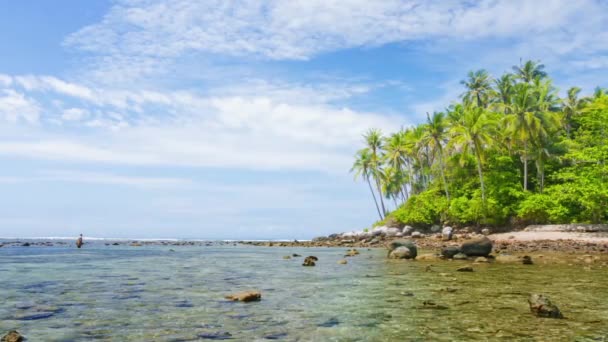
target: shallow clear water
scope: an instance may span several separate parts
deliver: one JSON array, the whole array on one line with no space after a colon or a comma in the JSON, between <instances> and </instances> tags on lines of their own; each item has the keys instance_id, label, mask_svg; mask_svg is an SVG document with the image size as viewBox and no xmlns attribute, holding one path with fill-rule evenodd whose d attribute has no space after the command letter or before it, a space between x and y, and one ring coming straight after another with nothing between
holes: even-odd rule
<instances>
[{"instance_id":1,"label":"shallow clear water","mask_svg":"<svg viewBox=\"0 0 608 342\"><path fill-rule=\"evenodd\" d=\"M289 341L425 341L484 340L578 341L608 339L608 268L594 265L589 270L580 265L554 264L525 266L500 264L476 265L473 273L454 272L463 263L454 261L387 261L383 250L361 250L361 255L348 259L348 265L337 265L346 248L325 248L321 249L218 246L209 247L109 246L98 244L81 249L57 247L3 247L0 252L0 334L15 328L32 341L76 341L92 339L114 341L183 341L211 339L228 339L248 341L275 339ZM568 319L561 320L535 318L529 312L527 297L530 292L544 293L557 304ZM228 302L223 295L246 289L262 290L262 301L251 303ZM316 267L301 267L303 257L284 261L283 256L294 253L320 257ZM422 304L426 300L432 300L447 309L428 309ZM424 271L432 263L433 272Z\"/></svg>"}]
</instances>

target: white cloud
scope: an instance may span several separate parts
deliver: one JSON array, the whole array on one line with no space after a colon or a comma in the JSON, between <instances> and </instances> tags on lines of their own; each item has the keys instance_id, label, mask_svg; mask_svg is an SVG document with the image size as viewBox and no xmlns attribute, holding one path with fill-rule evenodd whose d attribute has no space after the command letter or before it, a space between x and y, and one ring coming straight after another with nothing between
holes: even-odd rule
<instances>
[{"instance_id":1,"label":"white cloud","mask_svg":"<svg viewBox=\"0 0 608 342\"><path fill-rule=\"evenodd\" d=\"M61 118L65 121L79 121L87 117L89 114L87 110L80 108L71 108L64 110L61 116Z\"/></svg>"},{"instance_id":2,"label":"white cloud","mask_svg":"<svg viewBox=\"0 0 608 342\"><path fill-rule=\"evenodd\" d=\"M68 130L57 135L51 134L39 134L35 140L20 139L0 142L0 154L38 159L109 163L135 165L178 165L204 167L224 167L242 169L284 169L313 170L327 172L345 172L350 165L352 153L359 147L362 133L372 126L388 131L399 127L401 123L397 118L319 104L314 105L294 104L274 98L258 96L228 97L215 97L209 98L183 94L172 98L176 101L162 111L180 111L180 116L163 116L155 120L139 120L130 125L125 122L122 114L110 113L81 123L95 130L89 135L83 136ZM79 110L68 110L69 115L81 116Z\"/></svg>"},{"instance_id":3,"label":"white cloud","mask_svg":"<svg viewBox=\"0 0 608 342\"><path fill-rule=\"evenodd\" d=\"M73 34L66 40L66 44L106 55L172 58L188 51L204 51L233 55L259 55L274 59L306 59L318 53L351 47L372 46L436 36L443 36L459 38L508 37L526 33L536 33L562 29L564 22L590 14L606 19L604 3L590 0L577 1L555 0L542 1L510 0L505 1L487 0L473 3L469 1L367 1L363 0L343 1L316 0L296 1L206 1L181 0L177 1L119 1L101 22L88 26Z\"/></svg>"},{"instance_id":4,"label":"white cloud","mask_svg":"<svg viewBox=\"0 0 608 342\"><path fill-rule=\"evenodd\" d=\"M28 98L22 94L10 89L6 89L0 92L0 118L10 122L16 122L20 120L23 120L29 123L37 123L41 112L41 109L35 100Z\"/></svg>"},{"instance_id":5,"label":"white cloud","mask_svg":"<svg viewBox=\"0 0 608 342\"><path fill-rule=\"evenodd\" d=\"M11 85L12 83L12 77L8 76L10 75L0 74L0 86L4 86L6 87Z\"/></svg>"},{"instance_id":6,"label":"white cloud","mask_svg":"<svg viewBox=\"0 0 608 342\"><path fill-rule=\"evenodd\" d=\"M168 177L153 177L131 176L119 175L108 173L86 172L80 171L58 170L43 171L40 179L48 181L55 181L98 184L105 184L131 186L142 188L172 188L188 186L193 184L193 181L189 179Z\"/></svg>"}]
</instances>

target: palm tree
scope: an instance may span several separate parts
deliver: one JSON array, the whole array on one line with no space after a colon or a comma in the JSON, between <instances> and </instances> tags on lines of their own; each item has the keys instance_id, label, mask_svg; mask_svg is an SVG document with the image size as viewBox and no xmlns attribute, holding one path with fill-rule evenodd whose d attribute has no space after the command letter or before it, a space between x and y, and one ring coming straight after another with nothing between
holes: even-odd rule
<instances>
[{"instance_id":1,"label":"palm tree","mask_svg":"<svg viewBox=\"0 0 608 342\"><path fill-rule=\"evenodd\" d=\"M511 102L512 92L513 94L514 77L512 74L506 73L499 78L494 81L495 87L495 94L496 96L495 101L497 109L507 115L509 105Z\"/></svg>"},{"instance_id":2,"label":"palm tree","mask_svg":"<svg viewBox=\"0 0 608 342\"><path fill-rule=\"evenodd\" d=\"M516 78L518 78L525 83L529 83L535 79L539 78L540 79L544 78L548 75L544 70L544 65L539 62L536 62L529 60L523 65L521 65L521 60L519 66L513 66L512 68L514 72Z\"/></svg>"},{"instance_id":3,"label":"palm tree","mask_svg":"<svg viewBox=\"0 0 608 342\"><path fill-rule=\"evenodd\" d=\"M403 180L403 170L406 163L408 150L407 148L405 131L401 130L398 132L394 133L388 138L386 140L384 148L385 149L384 158L390 167L394 169L394 173L398 175ZM410 197L406 186L407 182L405 181L398 185L404 201Z\"/></svg>"},{"instance_id":4,"label":"palm tree","mask_svg":"<svg viewBox=\"0 0 608 342\"><path fill-rule=\"evenodd\" d=\"M492 144L493 140L496 123L482 108L476 108L470 107L465 110L461 121L455 123L450 129L451 137L449 145L459 149L463 157L472 151L476 158L482 198L483 203L485 204L485 190L482 166L485 154L485 148ZM461 163L466 159L462 158Z\"/></svg>"},{"instance_id":5,"label":"palm tree","mask_svg":"<svg viewBox=\"0 0 608 342\"><path fill-rule=\"evenodd\" d=\"M568 90L566 99L564 99L562 103L563 118L563 125L566 130L567 136L570 137L570 132L572 128L572 119L577 116L581 113L581 111L588 101L585 98L581 99L578 96L581 90L580 88L576 87L572 87Z\"/></svg>"},{"instance_id":6,"label":"palm tree","mask_svg":"<svg viewBox=\"0 0 608 342\"><path fill-rule=\"evenodd\" d=\"M374 200L375 205L381 220L383 219L382 213L381 213L376 196L372 187L370 178L372 177L372 157L371 152L368 148L364 148L357 152L355 161L352 168L351 167L351 172L355 171L355 179L362 177L368 184L369 188Z\"/></svg>"},{"instance_id":7,"label":"palm tree","mask_svg":"<svg viewBox=\"0 0 608 342\"><path fill-rule=\"evenodd\" d=\"M381 151L383 147L383 143L382 132L377 129L371 129L363 136L371 155L371 175L374 179L376 184L377 190L380 195L380 202L382 210L383 216L386 215L386 211L384 203L382 196L381 178L381 164L380 157Z\"/></svg>"},{"instance_id":8,"label":"palm tree","mask_svg":"<svg viewBox=\"0 0 608 342\"><path fill-rule=\"evenodd\" d=\"M522 161L524 169L523 182L523 189L527 192L528 164L528 149L529 141L539 125L534 115L533 111L536 104L532 86L526 83L519 83L514 86L514 90L512 102L509 106L509 114L504 117L506 128L516 141L521 142L523 146L522 157Z\"/></svg>"},{"instance_id":9,"label":"palm tree","mask_svg":"<svg viewBox=\"0 0 608 342\"><path fill-rule=\"evenodd\" d=\"M415 194L426 187L426 181L425 176L427 168L425 163L426 157L423 152L424 150L421 145L420 142L424 134L424 130L421 124L405 131L404 140L407 156L406 162L408 167L410 190L410 194Z\"/></svg>"},{"instance_id":10,"label":"palm tree","mask_svg":"<svg viewBox=\"0 0 608 342\"><path fill-rule=\"evenodd\" d=\"M447 127L445 118L443 113L435 112L431 118L427 112L427 122L424 126L424 134L419 143L431 148L432 155L437 155L439 160L440 175L444 186L444 189L448 203L450 202L450 198L447 181L445 175L445 166L443 158L443 145L447 137Z\"/></svg>"},{"instance_id":11,"label":"palm tree","mask_svg":"<svg viewBox=\"0 0 608 342\"><path fill-rule=\"evenodd\" d=\"M467 80L462 80L461 82L467 89L467 91L461 95L465 103L466 104L475 104L480 107L485 108L487 105L492 94L493 90L491 86L491 77L484 69L474 71L470 71L467 76Z\"/></svg>"},{"instance_id":12,"label":"palm tree","mask_svg":"<svg viewBox=\"0 0 608 342\"><path fill-rule=\"evenodd\" d=\"M602 88L598 86L594 90L593 99L597 99L607 94L608 94L608 89L604 88Z\"/></svg>"}]
</instances>

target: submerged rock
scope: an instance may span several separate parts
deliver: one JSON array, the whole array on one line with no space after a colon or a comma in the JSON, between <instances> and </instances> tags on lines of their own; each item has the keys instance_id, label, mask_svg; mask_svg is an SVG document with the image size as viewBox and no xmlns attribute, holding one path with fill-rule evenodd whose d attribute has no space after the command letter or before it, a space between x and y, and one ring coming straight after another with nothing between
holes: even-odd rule
<instances>
[{"instance_id":1,"label":"submerged rock","mask_svg":"<svg viewBox=\"0 0 608 342\"><path fill-rule=\"evenodd\" d=\"M350 257L355 256L360 254L360 252L356 249L349 249L344 256L346 257Z\"/></svg>"},{"instance_id":2,"label":"submerged rock","mask_svg":"<svg viewBox=\"0 0 608 342\"><path fill-rule=\"evenodd\" d=\"M287 255L288 256L283 256L283 259L287 259L285 260L291 259L291 256Z\"/></svg>"},{"instance_id":3,"label":"submerged rock","mask_svg":"<svg viewBox=\"0 0 608 342\"><path fill-rule=\"evenodd\" d=\"M554 318L564 318L558 307L553 304L548 298L540 294L531 294L528 300L531 312L535 315L539 317Z\"/></svg>"},{"instance_id":4,"label":"submerged rock","mask_svg":"<svg viewBox=\"0 0 608 342\"><path fill-rule=\"evenodd\" d=\"M306 257L302 265L303 266L316 266L315 261L318 261L318 258L314 256L309 256L307 257Z\"/></svg>"},{"instance_id":5,"label":"submerged rock","mask_svg":"<svg viewBox=\"0 0 608 342\"><path fill-rule=\"evenodd\" d=\"M460 272L474 272L474 271L473 267L469 266L464 266L460 267L455 271Z\"/></svg>"},{"instance_id":6,"label":"submerged rock","mask_svg":"<svg viewBox=\"0 0 608 342\"><path fill-rule=\"evenodd\" d=\"M232 339L232 334L228 332L217 332L213 333L202 333L197 335L198 337L202 339L221 340L225 340Z\"/></svg>"},{"instance_id":7,"label":"submerged rock","mask_svg":"<svg viewBox=\"0 0 608 342\"><path fill-rule=\"evenodd\" d=\"M520 262L520 260L517 256L509 254L502 253L498 255L497 255L495 259L497 263L515 263Z\"/></svg>"},{"instance_id":8,"label":"submerged rock","mask_svg":"<svg viewBox=\"0 0 608 342\"><path fill-rule=\"evenodd\" d=\"M423 303L422 309L428 309L445 310L449 308L447 306L435 303L433 300L425 300Z\"/></svg>"},{"instance_id":9,"label":"submerged rock","mask_svg":"<svg viewBox=\"0 0 608 342\"><path fill-rule=\"evenodd\" d=\"M468 240L462 244L460 249L462 253L466 254L468 256L482 256L487 257L492 251L493 244L491 240L484 236L480 238Z\"/></svg>"},{"instance_id":10,"label":"submerged rock","mask_svg":"<svg viewBox=\"0 0 608 342\"><path fill-rule=\"evenodd\" d=\"M338 261L338 264L347 264L347 260L343 259L342 259Z\"/></svg>"},{"instance_id":11,"label":"submerged rock","mask_svg":"<svg viewBox=\"0 0 608 342\"><path fill-rule=\"evenodd\" d=\"M225 298L230 300L246 302L257 301L261 300L261 292L257 291L244 291L246 292L242 292L229 295L225 296Z\"/></svg>"},{"instance_id":12,"label":"submerged rock","mask_svg":"<svg viewBox=\"0 0 608 342\"><path fill-rule=\"evenodd\" d=\"M10 331L4 336L0 340L2 342L20 342L25 340L23 336L17 331L15 330L11 330L13 331Z\"/></svg>"},{"instance_id":13,"label":"submerged rock","mask_svg":"<svg viewBox=\"0 0 608 342\"><path fill-rule=\"evenodd\" d=\"M416 244L411 241L407 240L396 240L391 242L387 245L388 251L388 257L398 259L415 259L417 256L417 248Z\"/></svg>"}]
</instances>

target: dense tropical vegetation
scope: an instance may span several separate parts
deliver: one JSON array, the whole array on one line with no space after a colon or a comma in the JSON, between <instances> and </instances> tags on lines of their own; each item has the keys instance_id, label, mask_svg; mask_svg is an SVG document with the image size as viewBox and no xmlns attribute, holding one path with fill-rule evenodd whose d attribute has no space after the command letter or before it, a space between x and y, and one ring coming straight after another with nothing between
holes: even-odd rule
<instances>
[{"instance_id":1,"label":"dense tropical vegetation","mask_svg":"<svg viewBox=\"0 0 608 342\"><path fill-rule=\"evenodd\" d=\"M443 112L427 114L426 122L416 126L402 129L387 136L374 128L364 134L365 147L357 152L352 171L368 184L380 222L389 217L403 224L426 225L445 223L456 225L482 225L508 226L532 223L563 223L582 222L595 223L608 222L608 91L598 88L590 97L580 97L581 88L571 87L561 99L540 62L529 61L494 80L485 70L471 71L462 82L465 89L460 102L451 105Z\"/></svg>"}]
</instances>

